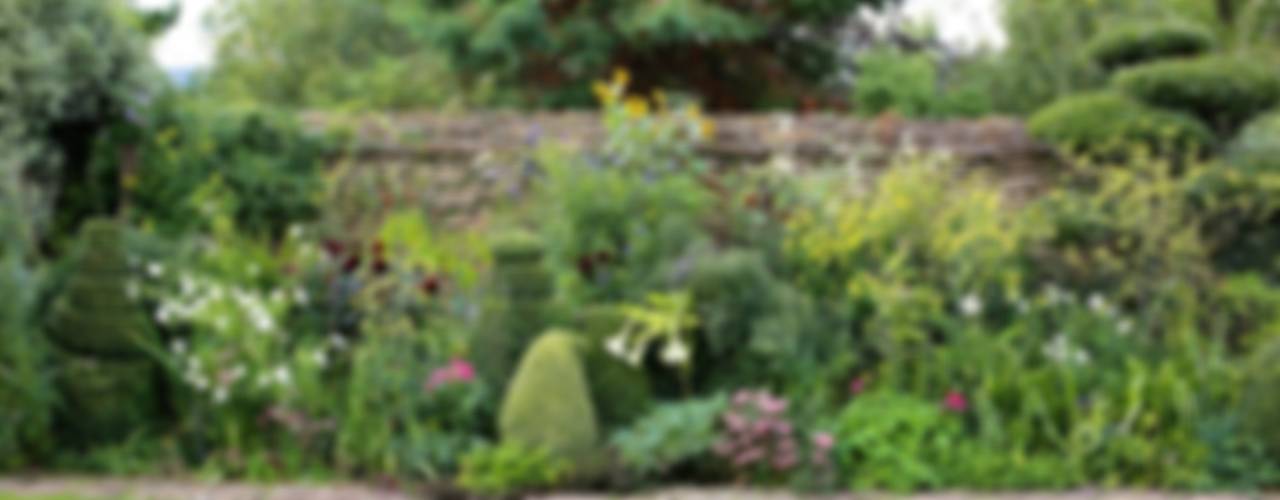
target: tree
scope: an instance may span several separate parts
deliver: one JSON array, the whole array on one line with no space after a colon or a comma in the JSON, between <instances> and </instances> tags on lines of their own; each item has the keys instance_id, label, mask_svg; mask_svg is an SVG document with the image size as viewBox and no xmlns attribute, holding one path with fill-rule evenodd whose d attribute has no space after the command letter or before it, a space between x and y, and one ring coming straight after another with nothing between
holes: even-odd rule
<instances>
[{"instance_id":1,"label":"tree","mask_svg":"<svg viewBox=\"0 0 1280 500\"><path fill-rule=\"evenodd\" d=\"M253 93L255 85L277 76L291 82L256 95L268 101L295 104L325 104L322 99L308 99L309 85L330 80L328 67L336 64L366 72L398 62L413 59L442 62L435 75L459 78L458 89L495 88L483 101L539 106L577 106L592 103L590 82L621 66L634 73L639 92L661 87L691 92L715 107L757 107L794 102L819 88L837 64L832 35L861 7L878 7L896 0L800 0L784 2L733 0L474 0L465 2L454 0L236 0L220 19L225 34L213 80ZM426 87L428 93L439 92L441 84ZM307 12L304 20L286 12Z\"/></svg>"}]
</instances>

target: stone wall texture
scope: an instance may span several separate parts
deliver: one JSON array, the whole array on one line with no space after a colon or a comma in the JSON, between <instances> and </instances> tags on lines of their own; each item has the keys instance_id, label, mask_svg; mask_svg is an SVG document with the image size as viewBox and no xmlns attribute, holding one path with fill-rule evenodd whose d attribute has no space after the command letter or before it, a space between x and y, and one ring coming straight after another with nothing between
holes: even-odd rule
<instances>
[{"instance_id":1,"label":"stone wall texture","mask_svg":"<svg viewBox=\"0 0 1280 500\"><path fill-rule=\"evenodd\" d=\"M426 200L427 208L448 221L465 223L485 212L487 208L517 193L532 150L548 140L570 148L589 149L604 134L598 114L582 112L549 113L488 112L459 114L426 113L343 117L321 114L307 115L306 125L318 130L344 130L352 141L339 161L352 173L382 175L380 190L415 189L414 197ZM830 114L731 114L714 116L716 135L700 147L701 154L723 169L779 167L800 175L809 170L858 166L875 172L892 164L891 159L904 154L942 155L951 158L958 169L984 169L1014 198L1023 199L1034 194L1061 163L1050 148L1032 139L1018 120L997 117L963 121L909 121L889 116L869 120ZM353 179L352 188L361 184Z\"/></svg>"}]
</instances>

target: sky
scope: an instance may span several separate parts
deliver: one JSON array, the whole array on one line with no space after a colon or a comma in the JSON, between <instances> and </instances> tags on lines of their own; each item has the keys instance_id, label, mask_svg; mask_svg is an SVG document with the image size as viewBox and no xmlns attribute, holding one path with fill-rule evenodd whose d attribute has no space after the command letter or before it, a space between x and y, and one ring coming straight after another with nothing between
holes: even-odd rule
<instances>
[{"instance_id":1,"label":"sky","mask_svg":"<svg viewBox=\"0 0 1280 500\"><path fill-rule=\"evenodd\" d=\"M904 11L912 17L932 20L939 34L944 40L963 46L999 45L1003 43L997 13L998 0L907 0ZM151 8L168 6L175 2L183 5L181 16L173 28L155 42L153 53L160 65L167 69L198 69L210 66L214 58L214 41L204 25L205 15L221 0L132 0L139 6Z\"/></svg>"}]
</instances>

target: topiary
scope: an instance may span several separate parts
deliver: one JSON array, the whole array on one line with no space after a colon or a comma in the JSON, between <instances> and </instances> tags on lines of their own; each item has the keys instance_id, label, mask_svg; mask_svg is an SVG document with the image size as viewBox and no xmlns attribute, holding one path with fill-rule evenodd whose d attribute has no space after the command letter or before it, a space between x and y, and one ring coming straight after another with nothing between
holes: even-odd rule
<instances>
[{"instance_id":1,"label":"topiary","mask_svg":"<svg viewBox=\"0 0 1280 500\"><path fill-rule=\"evenodd\" d=\"M1212 132L1197 120L1184 114L1152 108L1119 94L1108 92L1098 92L1064 98L1036 113L1028 122L1029 132L1036 138L1058 146L1072 153L1108 159L1121 158L1129 154L1133 145L1142 145L1161 155L1178 155L1190 152L1204 152L1212 150L1216 141Z\"/></svg>"},{"instance_id":2,"label":"topiary","mask_svg":"<svg viewBox=\"0 0 1280 500\"><path fill-rule=\"evenodd\" d=\"M1227 156L1231 164L1246 170L1266 170L1280 172L1280 111L1275 111L1254 120L1244 127L1228 148Z\"/></svg>"},{"instance_id":3,"label":"topiary","mask_svg":"<svg viewBox=\"0 0 1280 500\"><path fill-rule=\"evenodd\" d=\"M555 457L570 460L577 467L589 466L598 449L598 425L579 351L579 339L570 333L553 330L539 336L522 358L501 405L498 425L502 441L528 447L545 448Z\"/></svg>"},{"instance_id":4,"label":"topiary","mask_svg":"<svg viewBox=\"0 0 1280 500\"><path fill-rule=\"evenodd\" d=\"M583 359L592 398L602 429L612 429L624 426L647 411L652 402L652 390L643 370L627 364L605 350L607 339L620 331L626 319L618 309L607 306L591 306L581 311L577 319L577 331L582 340L580 351Z\"/></svg>"},{"instance_id":5,"label":"topiary","mask_svg":"<svg viewBox=\"0 0 1280 500\"><path fill-rule=\"evenodd\" d=\"M1099 33L1090 40L1085 49L1087 55L1097 64L1108 71L1160 59L1193 56L1205 53L1212 49L1215 43L1213 33L1204 26L1183 21L1151 22L1147 21L1117 26Z\"/></svg>"},{"instance_id":6,"label":"topiary","mask_svg":"<svg viewBox=\"0 0 1280 500\"><path fill-rule=\"evenodd\" d=\"M75 259L76 269L54 306L46 333L56 349L54 358L58 371L55 383L64 400L60 421L68 436L77 443L97 443L121 438L145 424L155 407L155 395L151 388L155 367L148 357L148 351L158 344L154 331L147 322L140 308L131 302L127 290L130 274L124 254L122 225L105 219L90 219L81 230Z\"/></svg>"},{"instance_id":7,"label":"topiary","mask_svg":"<svg viewBox=\"0 0 1280 500\"><path fill-rule=\"evenodd\" d=\"M1253 436L1264 444L1273 457L1280 459L1280 398L1274 397L1280 388L1280 338L1275 338L1268 341L1256 352L1245 370L1245 390L1240 409L1243 422L1246 428Z\"/></svg>"},{"instance_id":8,"label":"topiary","mask_svg":"<svg viewBox=\"0 0 1280 500\"><path fill-rule=\"evenodd\" d=\"M509 379L516 362L530 341L547 326L553 287L552 277L543 262L544 248L542 241L530 233L518 232L500 235L491 243L494 264L490 283L493 295L485 307L485 316L473 340L471 349L478 371L482 378L499 388Z\"/></svg>"},{"instance_id":9,"label":"topiary","mask_svg":"<svg viewBox=\"0 0 1280 500\"><path fill-rule=\"evenodd\" d=\"M1188 113L1199 118L1225 136L1231 135L1250 119L1280 103L1280 71L1265 62L1236 55L1223 55L1155 62L1122 70L1113 77L1112 86L1121 92L1152 106Z\"/></svg>"}]
</instances>

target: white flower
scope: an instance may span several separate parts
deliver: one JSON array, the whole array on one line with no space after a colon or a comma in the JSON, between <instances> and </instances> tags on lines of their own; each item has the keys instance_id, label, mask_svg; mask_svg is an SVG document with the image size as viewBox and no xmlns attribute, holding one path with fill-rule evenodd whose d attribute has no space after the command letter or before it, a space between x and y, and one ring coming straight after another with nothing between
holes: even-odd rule
<instances>
[{"instance_id":1,"label":"white flower","mask_svg":"<svg viewBox=\"0 0 1280 500\"><path fill-rule=\"evenodd\" d=\"M344 336L340 333L336 332L332 332L329 336L329 341L335 350L341 351L346 349L348 342Z\"/></svg>"},{"instance_id":2,"label":"white flower","mask_svg":"<svg viewBox=\"0 0 1280 500\"><path fill-rule=\"evenodd\" d=\"M162 325L167 325L171 319L172 315L168 304L163 304L155 311L154 320Z\"/></svg>"},{"instance_id":3,"label":"white flower","mask_svg":"<svg viewBox=\"0 0 1280 500\"><path fill-rule=\"evenodd\" d=\"M1102 315L1110 314L1111 311L1111 307L1101 295L1095 292L1088 297L1088 306L1094 313Z\"/></svg>"},{"instance_id":4,"label":"white flower","mask_svg":"<svg viewBox=\"0 0 1280 500\"><path fill-rule=\"evenodd\" d=\"M156 278L161 277L164 271L164 267L161 263L155 262L150 262L147 266L147 272L151 277Z\"/></svg>"},{"instance_id":5,"label":"white flower","mask_svg":"<svg viewBox=\"0 0 1280 500\"><path fill-rule=\"evenodd\" d=\"M666 343L661 355L662 360L669 365L674 366L682 366L688 362L690 355L688 347L682 342L678 340L674 340Z\"/></svg>"},{"instance_id":6,"label":"white flower","mask_svg":"<svg viewBox=\"0 0 1280 500\"><path fill-rule=\"evenodd\" d=\"M292 294L294 302L299 305L304 306L308 305L309 301L309 295L306 290L300 287L293 288Z\"/></svg>"},{"instance_id":7,"label":"white flower","mask_svg":"<svg viewBox=\"0 0 1280 500\"><path fill-rule=\"evenodd\" d=\"M227 374L227 380L229 384L234 383L238 381L244 377L247 373L247 368L242 364L238 364L231 369Z\"/></svg>"},{"instance_id":8,"label":"white flower","mask_svg":"<svg viewBox=\"0 0 1280 500\"><path fill-rule=\"evenodd\" d=\"M1116 329L1117 333L1121 336L1128 336L1132 332L1134 325L1132 320L1128 318L1123 318L1116 324Z\"/></svg>"},{"instance_id":9,"label":"white flower","mask_svg":"<svg viewBox=\"0 0 1280 500\"><path fill-rule=\"evenodd\" d=\"M196 287L195 281L191 275L183 273L180 277L180 289L182 295L187 296L194 294Z\"/></svg>"},{"instance_id":10,"label":"white flower","mask_svg":"<svg viewBox=\"0 0 1280 500\"><path fill-rule=\"evenodd\" d=\"M303 233L303 229L301 225L297 224L291 224L288 229L287 235L291 239L297 239L302 237Z\"/></svg>"},{"instance_id":11,"label":"white flower","mask_svg":"<svg viewBox=\"0 0 1280 500\"><path fill-rule=\"evenodd\" d=\"M1063 290L1053 283L1049 283L1044 288L1044 294L1047 301L1052 305L1056 305L1069 302L1072 300L1071 295Z\"/></svg>"},{"instance_id":12,"label":"white flower","mask_svg":"<svg viewBox=\"0 0 1280 500\"><path fill-rule=\"evenodd\" d=\"M1064 333L1059 333L1044 347L1043 352L1046 357L1058 363L1071 363L1081 365L1089 364L1091 358L1087 351L1072 344Z\"/></svg>"},{"instance_id":13,"label":"white flower","mask_svg":"<svg viewBox=\"0 0 1280 500\"><path fill-rule=\"evenodd\" d=\"M627 346L627 337L623 334L619 334L607 339L605 346L606 351L618 358L624 359L628 357Z\"/></svg>"},{"instance_id":14,"label":"white flower","mask_svg":"<svg viewBox=\"0 0 1280 500\"><path fill-rule=\"evenodd\" d=\"M229 391L227 387L223 386L219 386L214 389L212 396L213 402L218 405L224 404L228 401L229 397Z\"/></svg>"},{"instance_id":15,"label":"white flower","mask_svg":"<svg viewBox=\"0 0 1280 500\"><path fill-rule=\"evenodd\" d=\"M125 283L125 292L126 296L129 300L133 301L137 300L140 294L139 286L137 282L131 279Z\"/></svg>"},{"instance_id":16,"label":"white flower","mask_svg":"<svg viewBox=\"0 0 1280 500\"><path fill-rule=\"evenodd\" d=\"M312 361L318 366L322 368L326 367L328 363L328 357L327 352L323 349L316 349L312 354Z\"/></svg>"},{"instance_id":17,"label":"white flower","mask_svg":"<svg viewBox=\"0 0 1280 500\"><path fill-rule=\"evenodd\" d=\"M970 293L964 296L960 301L958 305L961 312L964 316L972 318L981 314L983 307L982 300L975 294Z\"/></svg>"},{"instance_id":18,"label":"white flower","mask_svg":"<svg viewBox=\"0 0 1280 500\"><path fill-rule=\"evenodd\" d=\"M289 386L291 382L291 374L289 370L286 366L280 365L275 368L272 373L272 378L277 385L284 386Z\"/></svg>"},{"instance_id":19,"label":"white flower","mask_svg":"<svg viewBox=\"0 0 1280 500\"><path fill-rule=\"evenodd\" d=\"M173 339L170 344L170 348L171 352L175 355L184 355L187 351L188 347L186 341L183 339Z\"/></svg>"}]
</instances>

